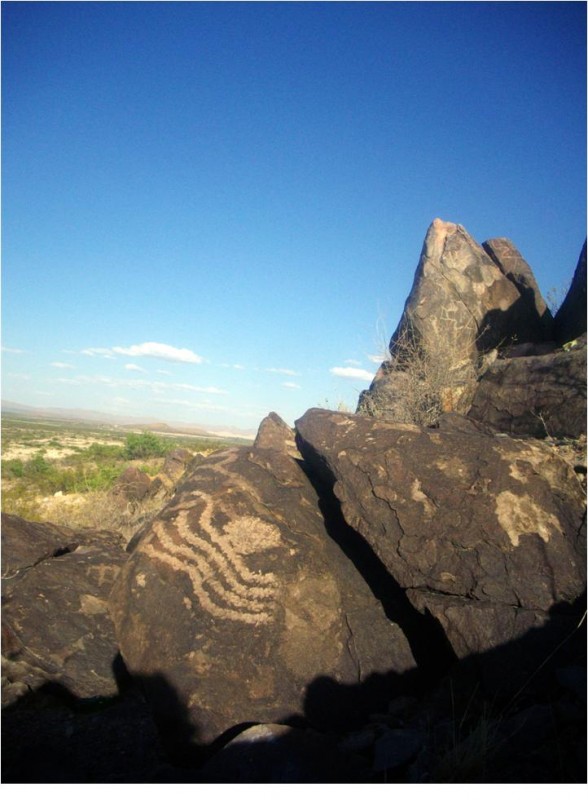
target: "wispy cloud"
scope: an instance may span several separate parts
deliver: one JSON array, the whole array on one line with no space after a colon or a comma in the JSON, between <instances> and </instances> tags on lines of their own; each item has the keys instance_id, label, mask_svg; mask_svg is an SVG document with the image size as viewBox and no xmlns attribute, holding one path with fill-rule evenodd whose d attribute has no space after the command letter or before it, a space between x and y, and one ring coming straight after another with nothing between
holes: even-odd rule
<instances>
[{"instance_id":1,"label":"wispy cloud","mask_svg":"<svg viewBox=\"0 0 588 800\"><path fill-rule=\"evenodd\" d=\"M299 384L292 382L284 382L283 381L282 386L289 389L301 389L301 387Z\"/></svg>"},{"instance_id":2,"label":"wispy cloud","mask_svg":"<svg viewBox=\"0 0 588 800\"><path fill-rule=\"evenodd\" d=\"M92 347L90 348L86 348L81 351L82 354L93 357L97 356L109 359L114 359L115 357L112 352L110 348L96 347Z\"/></svg>"},{"instance_id":3,"label":"wispy cloud","mask_svg":"<svg viewBox=\"0 0 588 800\"><path fill-rule=\"evenodd\" d=\"M329 370L331 374L339 377L369 381L373 379L374 375L366 370L353 367L334 367Z\"/></svg>"},{"instance_id":4,"label":"wispy cloud","mask_svg":"<svg viewBox=\"0 0 588 800\"><path fill-rule=\"evenodd\" d=\"M300 374L293 370L285 368L277 368L273 367L271 368L265 368L264 371L270 373L276 373L291 376L296 376Z\"/></svg>"},{"instance_id":5,"label":"wispy cloud","mask_svg":"<svg viewBox=\"0 0 588 800\"><path fill-rule=\"evenodd\" d=\"M164 343L152 342L147 342L140 344L132 345L125 347L121 346L105 347L91 347L83 349L81 353L88 356L95 356L112 359L119 355L123 355L142 358L143 357L155 358L167 361L199 364L204 362L204 358L187 348L178 348Z\"/></svg>"},{"instance_id":6,"label":"wispy cloud","mask_svg":"<svg viewBox=\"0 0 588 800\"><path fill-rule=\"evenodd\" d=\"M187 391L196 393L218 395L228 395L229 391L213 386L200 386L183 383L168 383L161 381L151 381L137 378L119 379L103 375L80 375L70 378L56 378L56 382L72 385L102 385L117 389L124 388L139 390L149 390L161 394L169 390L174 391Z\"/></svg>"},{"instance_id":7,"label":"wispy cloud","mask_svg":"<svg viewBox=\"0 0 588 800\"><path fill-rule=\"evenodd\" d=\"M343 362L351 366L360 366L361 364L361 362L357 360L353 359L347 359Z\"/></svg>"},{"instance_id":8,"label":"wispy cloud","mask_svg":"<svg viewBox=\"0 0 588 800\"><path fill-rule=\"evenodd\" d=\"M23 354L27 351L18 348L14 348L5 346L2 346L1 350L6 353L15 354Z\"/></svg>"},{"instance_id":9,"label":"wispy cloud","mask_svg":"<svg viewBox=\"0 0 588 800\"><path fill-rule=\"evenodd\" d=\"M74 366L68 363L56 361L57 362L51 362L50 366L60 369L74 369Z\"/></svg>"},{"instance_id":10,"label":"wispy cloud","mask_svg":"<svg viewBox=\"0 0 588 800\"><path fill-rule=\"evenodd\" d=\"M155 342L146 342L141 344L124 347L116 346L112 348L112 352L118 354L129 355L135 357L148 357L162 359L168 361L187 363L202 363L205 359L188 348L177 348L167 344Z\"/></svg>"},{"instance_id":11,"label":"wispy cloud","mask_svg":"<svg viewBox=\"0 0 588 800\"><path fill-rule=\"evenodd\" d=\"M129 371L132 371L144 373L148 372L144 368L132 363L128 363L130 364L125 364L125 369Z\"/></svg>"},{"instance_id":12,"label":"wispy cloud","mask_svg":"<svg viewBox=\"0 0 588 800\"><path fill-rule=\"evenodd\" d=\"M367 356L368 360L372 362L377 364L381 364L385 359L384 355L372 354Z\"/></svg>"}]
</instances>

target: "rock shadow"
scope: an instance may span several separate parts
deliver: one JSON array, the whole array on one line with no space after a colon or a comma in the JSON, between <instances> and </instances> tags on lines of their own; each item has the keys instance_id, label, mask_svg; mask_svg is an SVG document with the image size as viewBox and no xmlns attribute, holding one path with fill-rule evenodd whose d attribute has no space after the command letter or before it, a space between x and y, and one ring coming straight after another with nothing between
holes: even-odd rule
<instances>
[{"instance_id":1,"label":"rock shadow","mask_svg":"<svg viewBox=\"0 0 588 800\"><path fill-rule=\"evenodd\" d=\"M303 715L271 724L269 720L250 720L228 731L207 749L193 745L199 733L171 683L162 674L129 676L118 658L113 665L119 680L119 694L113 697L79 698L58 683L50 682L3 710L2 782L7 783L429 783L485 782L586 783L586 636L582 600L572 606L564 604L554 607L546 624L507 644L454 663L423 691L391 697L381 690L397 675L371 675L357 684L345 685L325 676L317 676L306 688ZM338 709L364 703L366 694L380 699L379 712L347 724L338 715Z\"/></svg>"}]
</instances>

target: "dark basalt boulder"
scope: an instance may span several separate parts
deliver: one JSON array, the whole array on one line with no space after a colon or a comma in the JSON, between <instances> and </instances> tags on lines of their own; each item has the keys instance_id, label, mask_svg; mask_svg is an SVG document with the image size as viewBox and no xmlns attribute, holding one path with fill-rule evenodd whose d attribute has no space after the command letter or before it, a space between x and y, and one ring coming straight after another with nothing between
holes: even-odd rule
<instances>
[{"instance_id":1,"label":"dark basalt boulder","mask_svg":"<svg viewBox=\"0 0 588 800\"><path fill-rule=\"evenodd\" d=\"M320 675L338 682L354 683L373 672L382 675L377 694L380 698L398 677L416 665L401 628L389 621L359 573L328 535L315 492L299 464L287 451L295 449L291 431L275 419L265 422L258 443L266 446L231 449L210 456L187 474L175 496L139 538L111 593L110 606L122 655L130 673L141 677L169 747L177 753L194 745L208 745L227 730L246 722L282 722L297 716L320 728L347 723L365 714L374 698L354 696L352 703L315 702L310 710L305 702L307 687ZM169 703L169 690L160 690L160 686L171 687L178 702Z\"/></svg>"},{"instance_id":2,"label":"dark basalt boulder","mask_svg":"<svg viewBox=\"0 0 588 800\"><path fill-rule=\"evenodd\" d=\"M346 521L368 542L419 612L427 611L439 621L456 655L462 658L498 647L545 623L554 607L567 608L585 591L585 494L573 469L544 443L487 435L472 427L470 431L428 429L313 409L296 422L298 446L309 464L332 482Z\"/></svg>"},{"instance_id":3,"label":"dark basalt boulder","mask_svg":"<svg viewBox=\"0 0 588 800\"><path fill-rule=\"evenodd\" d=\"M118 690L114 666L118 651L113 628L108 611L107 601L112 585L127 557L120 536L103 531L87 531L77 532L40 523L30 523L13 516L3 515L3 557L11 567L2 582L2 627L3 677L2 696L3 704L8 704L48 682L54 683L79 698L116 695ZM24 542L37 538L46 554L41 558L23 557L24 548L16 549L16 559L11 552L11 544L20 538ZM57 546L51 549L46 545L52 539ZM28 549L31 554L35 547L31 544Z\"/></svg>"},{"instance_id":4,"label":"dark basalt boulder","mask_svg":"<svg viewBox=\"0 0 588 800\"><path fill-rule=\"evenodd\" d=\"M563 345L579 337L587 331L587 246L585 242L581 252L571 285L565 299L555 316L554 325L554 337L558 344Z\"/></svg>"},{"instance_id":5,"label":"dark basalt boulder","mask_svg":"<svg viewBox=\"0 0 588 800\"><path fill-rule=\"evenodd\" d=\"M119 477L112 489L113 496L119 495L131 501L140 501L146 498L152 492L152 481L149 475L134 466L129 466Z\"/></svg>"},{"instance_id":6,"label":"dark basalt boulder","mask_svg":"<svg viewBox=\"0 0 588 800\"><path fill-rule=\"evenodd\" d=\"M2 577L11 577L19 571L33 566L46 559L75 548L80 540L80 534L66 527L52 524L29 521L11 514L2 513L1 520Z\"/></svg>"},{"instance_id":7,"label":"dark basalt boulder","mask_svg":"<svg viewBox=\"0 0 588 800\"><path fill-rule=\"evenodd\" d=\"M551 437L557 438L568 437L575 438L586 434L587 427L586 412L586 392L587 380L586 359L587 353L585 339L568 350L559 350L549 354L496 360L487 370L477 385L468 417L515 436L528 435L540 438Z\"/></svg>"},{"instance_id":8,"label":"dark basalt boulder","mask_svg":"<svg viewBox=\"0 0 588 800\"><path fill-rule=\"evenodd\" d=\"M535 324L531 326L524 341L551 341L553 334L553 317L543 297L531 268L511 241L506 238L494 238L481 243L484 249L505 276L515 285L521 296L523 302L527 307L527 317L540 320L540 327Z\"/></svg>"},{"instance_id":9,"label":"dark basalt boulder","mask_svg":"<svg viewBox=\"0 0 588 800\"><path fill-rule=\"evenodd\" d=\"M401 320L390 342L390 358L382 364L369 389L359 397L358 412L395 421L429 424L439 412L467 412L482 363L482 355L496 348L503 348L513 343L544 341L549 332L548 318L530 269L516 251L516 263L507 276L502 268L461 226L435 219L428 230L410 294L406 302ZM514 258L515 249L509 244L509 258ZM504 246L499 253L504 257Z\"/></svg>"},{"instance_id":10,"label":"dark basalt boulder","mask_svg":"<svg viewBox=\"0 0 588 800\"><path fill-rule=\"evenodd\" d=\"M188 465L194 456L190 451L184 448L176 448L167 454L162 469L162 473L172 481L177 482L184 473Z\"/></svg>"}]
</instances>

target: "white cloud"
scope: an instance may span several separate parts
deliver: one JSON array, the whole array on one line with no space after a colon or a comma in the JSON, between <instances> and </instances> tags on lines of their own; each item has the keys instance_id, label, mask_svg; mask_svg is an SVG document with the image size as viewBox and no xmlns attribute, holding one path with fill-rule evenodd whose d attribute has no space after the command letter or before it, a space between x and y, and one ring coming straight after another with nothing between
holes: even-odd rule
<instances>
[{"instance_id":1,"label":"white cloud","mask_svg":"<svg viewBox=\"0 0 588 800\"><path fill-rule=\"evenodd\" d=\"M129 371L133 371L145 373L147 370L135 364L131 363L127 364L125 364L125 369Z\"/></svg>"},{"instance_id":2,"label":"white cloud","mask_svg":"<svg viewBox=\"0 0 588 800\"><path fill-rule=\"evenodd\" d=\"M283 381L282 386L289 389L299 389L302 387L296 383L292 382L284 382Z\"/></svg>"},{"instance_id":3,"label":"white cloud","mask_svg":"<svg viewBox=\"0 0 588 800\"><path fill-rule=\"evenodd\" d=\"M23 354L27 351L22 350L22 349L3 346L2 347L2 352L4 352L12 354Z\"/></svg>"},{"instance_id":4,"label":"white cloud","mask_svg":"<svg viewBox=\"0 0 588 800\"><path fill-rule=\"evenodd\" d=\"M225 395L230 393L226 390L212 386L201 387L190 384L180 383L168 383L161 381L151 381L137 378L123 379L112 378L108 376L98 375L81 375L71 378L56 378L56 382L74 385L103 385L115 388L126 388L138 390L142 390L149 389L158 394L164 394L167 390L176 391L188 391L197 393L217 395Z\"/></svg>"},{"instance_id":5,"label":"white cloud","mask_svg":"<svg viewBox=\"0 0 588 800\"><path fill-rule=\"evenodd\" d=\"M112 348L112 352L119 354L129 355L135 357L148 357L157 358L169 361L188 363L201 363L205 360L201 356L186 348L177 348L163 343L151 342L146 342L141 344L128 347L123 347L117 346Z\"/></svg>"},{"instance_id":6,"label":"white cloud","mask_svg":"<svg viewBox=\"0 0 588 800\"><path fill-rule=\"evenodd\" d=\"M81 351L82 355L87 355L92 357L97 356L109 359L113 359L115 358L110 348L94 347L86 348Z\"/></svg>"},{"instance_id":7,"label":"white cloud","mask_svg":"<svg viewBox=\"0 0 588 800\"><path fill-rule=\"evenodd\" d=\"M360 366L361 364L361 362L354 359L346 359L344 363L353 366Z\"/></svg>"},{"instance_id":8,"label":"white cloud","mask_svg":"<svg viewBox=\"0 0 588 800\"><path fill-rule=\"evenodd\" d=\"M168 384L171 388L190 391L201 393L212 394L227 394L230 393L226 390L211 386L207 387L203 387L195 386L188 384L177 384Z\"/></svg>"},{"instance_id":9,"label":"white cloud","mask_svg":"<svg viewBox=\"0 0 588 800\"><path fill-rule=\"evenodd\" d=\"M376 354L371 354L373 355L368 355L368 360L372 362L377 364L381 364L385 359L385 356L380 355Z\"/></svg>"},{"instance_id":10,"label":"white cloud","mask_svg":"<svg viewBox=\"0 0 588 800\"><path fill-rule=\"evenodd\" d=\"M51 366L61 369L74 369L74 366L70 364L63 362L51 362Z\"/></svg>"},{"instance_id":11,"label":"white cloud","mask_svg":"<svg viewBox=\"0 0 588 800\"><path fill-rule=\"evenodd\" d=\"M296 376L300 374L293 370L284 368L265 368L264 370L265 372L282 374L290 376Z\"/></svg>"},{"instance_id":12,"label":"white cloud","mask_svg":"<svg viewBox=\"0 0 588 800\"><path fill-rule=\"evenodd\" d=\"M369 381L372 381L374 375L366 370L353 367L334 367L329 370L331 374L339 377Z\"/></svg>"}]
</instances>

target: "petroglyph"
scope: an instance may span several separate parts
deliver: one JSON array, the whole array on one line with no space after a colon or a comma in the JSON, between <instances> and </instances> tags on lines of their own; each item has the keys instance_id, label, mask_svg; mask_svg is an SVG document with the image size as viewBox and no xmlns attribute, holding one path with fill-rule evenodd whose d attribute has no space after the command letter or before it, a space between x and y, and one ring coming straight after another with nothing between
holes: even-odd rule
<instances>
[{"instance_id":1,"label":"petroglyph","mask_svg":"<svg viewBox=\"0 0 588 800\"><path fill-rule=\"evenodd\" d=\"M222 526L212 522L216 504L210 495L202 491L195 491L189 507L184 506L171 521L157 520L153 526L153 534L143 551L155 560L187 575L191 583L195 596L204 610L217 618L253 624L267 623L273 618L278 585L275 574L271 572L255 572L249 568L242 557L255 553L262 553L274 548L285 548L278 526L250 514L230 519ZM220 500L216 510L228 513Z\"/></svg>"},{"instance_id":2,"label":"petroglyph","mask_svg":"<svg viewBox=\"0 0 588 800\"><path fill-rule=\"evenodd\" d=\"M117 577L120 571L120 567L113 565L91 565L88 570L88 575L92 578L97 575L97 583L100 588L105 584L111 585Z\"/></svg>"},{"instance_id":3,"label":"petroglyph","mask_svg":"<svg viewBox=\"0 0 588 800\"><path fill-rule=\"evenodd\" d=\"M536 533L544 542L548 542L553 532L563 533L560 523L554 515L547 512L538 506L529 495L520 496L508 491L502 491L496 499L496 513L499 523L508 535L513 545L518 547L521 535Z\"/></svg>"}]
</instances>

